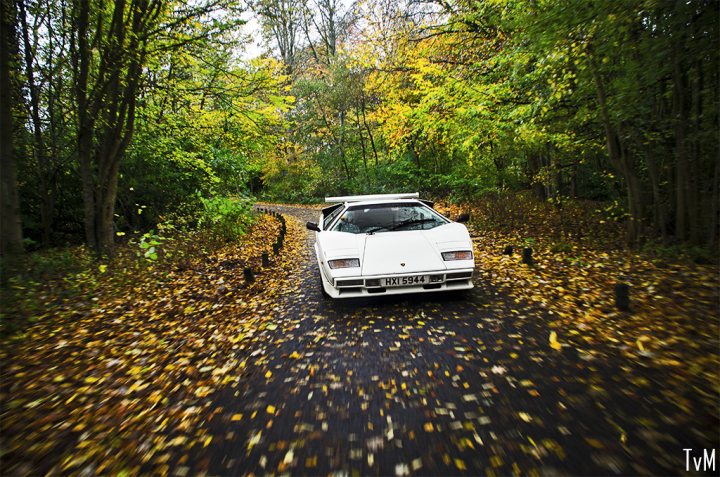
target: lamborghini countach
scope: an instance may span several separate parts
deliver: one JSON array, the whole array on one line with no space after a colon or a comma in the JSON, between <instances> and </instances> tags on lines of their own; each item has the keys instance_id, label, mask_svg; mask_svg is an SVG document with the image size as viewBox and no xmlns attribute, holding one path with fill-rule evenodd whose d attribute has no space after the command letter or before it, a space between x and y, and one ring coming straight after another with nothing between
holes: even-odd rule
<instances>
[{"instance_id":1,"label":"lamborghini countach","mask_svg":"<svg viewBox=\"0 0 720 477\"><path fill-rule=\"evenodd\" d=\"M315 247L324 294L334 298L349 298L366 296L433 292L469 289L473 287L474 258L472 244L467 228L462 224L470 218L464 213L453 221L434 210L432 202L419 199L419 193L328 197L325 202L334 204L322 209L318 223L308 222L306 227L315 232Z\"/></svg>"}]
</instances>

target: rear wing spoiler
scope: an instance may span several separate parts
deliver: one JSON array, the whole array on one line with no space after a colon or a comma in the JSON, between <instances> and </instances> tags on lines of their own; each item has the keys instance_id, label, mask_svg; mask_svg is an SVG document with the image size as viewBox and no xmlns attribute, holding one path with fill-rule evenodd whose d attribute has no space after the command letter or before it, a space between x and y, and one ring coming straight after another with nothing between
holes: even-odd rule
<instances>
[{"instance_id":1,"label":"rear wing spoiler","mask_svg":"<svg viewBox=\"0 0 720 477\"><path fill-rule=\"evenodd\" d=\"M351 202L357 202L369 200L382 200L405 199L419 199L419 192L414 193L386 194L363 195L351 196L328 197L324 198L326 203Z\"/></svg>"}]
</instances>

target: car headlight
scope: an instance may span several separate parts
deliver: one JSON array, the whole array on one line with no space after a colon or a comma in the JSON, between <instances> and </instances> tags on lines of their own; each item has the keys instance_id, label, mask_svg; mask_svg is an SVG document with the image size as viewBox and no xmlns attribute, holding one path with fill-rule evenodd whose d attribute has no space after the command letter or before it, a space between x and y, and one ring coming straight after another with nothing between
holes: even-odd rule
<instances>
[{"instance_id":1,"label":"car headlight","mask_svg":"<svg viewBox=\"0 0 720 477\"><path fill-rule=\"evenodd\" d=\"M360 261L356 257L352 259L344 259L328 260L328 264L331 269L346 268L360 267Z\"/></svg>"},{"instance_id":2,"label":"car headlight","mask_svg":"<svg viewBox=\"0 0 720 477\"><path fill-rule=\"evenodd\" d=\"M452 251L450 252L442 252L442 256L443 260L447 261L456 260L472 260L473 256L471 251Z\"/></svg>"}]
</instances>

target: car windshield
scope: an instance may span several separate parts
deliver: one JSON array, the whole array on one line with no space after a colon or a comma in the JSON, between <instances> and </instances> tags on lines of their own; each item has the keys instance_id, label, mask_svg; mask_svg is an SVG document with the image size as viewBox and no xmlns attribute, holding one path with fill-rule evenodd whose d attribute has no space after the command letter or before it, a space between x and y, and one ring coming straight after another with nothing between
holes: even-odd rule
<instances>
[{"instance_id":1,"label":"car windshield","mask_svg":"<svg viewBox=\"0 0 720 477\"><path fill-rule=\"evenodd\" d=\"M430 208L418 203L397 203L393 204L377 204L361 206L352 206L345 210L330 230L359 234L364 233L380 233L393 231L426 230L448 223L448 221Z\"/></svg>"}]
</instances>

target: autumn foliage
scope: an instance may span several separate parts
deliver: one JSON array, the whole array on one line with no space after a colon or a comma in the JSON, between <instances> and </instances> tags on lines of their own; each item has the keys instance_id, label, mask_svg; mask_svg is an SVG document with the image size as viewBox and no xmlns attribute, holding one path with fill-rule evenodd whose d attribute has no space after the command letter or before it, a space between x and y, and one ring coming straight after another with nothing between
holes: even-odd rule
<instances>
[{"instance_id":1,"label":"autumn foliage","mask_svg":"<svg viewBox=\"0 0 720 477\"><path fill-rule=\"evenodd\" d=\"M654 366L677 368L691 363L692 374L706 381L708 386L717 386L717 371L720 361L717 351L717 343L720 325L717 320L720 286L717 263L702 256L684 255L664 256L651 247L642 252L624 247L623 232L617 222L603 220L603 211L595 209L597 203L578 203L550 204L520 196L510 198L481 201L463 206L440 206L440 210L452 217L469 210L473 219L472 234L481 278L515 297L520 315L526 303L548 311L547 332L583 357L620 353L631 359L644 359ZM622 312L616 308L614 292L617 283L629 284L631 300L631 312ZM533 265L523 264L520 256L523 248L532 248ZM511 254L503 253L508 245L514 248Z\"/></svg>"},{"instance_id":2,"label":"autumn foliage","mask_svg":"<svg viewBox=\"0 0 720 477\"><path fill-rule=\"evenodd\" d=\"M86 290L87 294L66 299L60 282L37 290L39 300L43 300L42 311L31 318L35 325L3 339L0 354L4 365L2 379L4 468L23 473L76 471L92 461L98 473L120 473L128 461L146 461L151 455L159 471L167 467L166 450L179 446L210 444L199 423L205 417L188 404L210 395L219 387L241 378L244 363L233 358L233 353L246 347L250 338L272 324L259 310L276 300L276 282L283 279L295 262L299 225L292 225L293 237L278 255L271 258L271 268L261 269L260 254L269 249L281 230L278 219L263 214L238 245L233 243L208 251L197 250L193 255L154 269L135 270L132 277L97 277L103 286ZM254 267L259 279L250 285L243 280L243 266ZM68 434L85 437L75 444L62 437Z\"/></svg>"}]
</instances>

